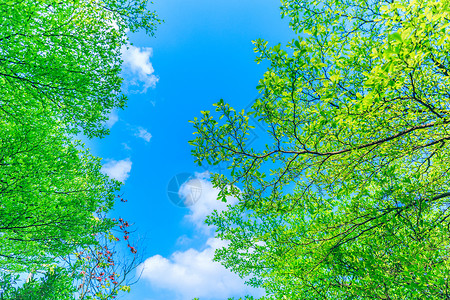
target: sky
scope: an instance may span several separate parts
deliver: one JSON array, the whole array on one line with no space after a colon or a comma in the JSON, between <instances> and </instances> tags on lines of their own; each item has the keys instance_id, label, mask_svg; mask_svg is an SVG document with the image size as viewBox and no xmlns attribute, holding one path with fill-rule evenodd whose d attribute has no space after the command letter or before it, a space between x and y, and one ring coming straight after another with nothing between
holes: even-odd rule
<instances>
[{"instance_id":1,"label":"sky","mask_svg":"<svg viewBox=\"0 0 450 300\"><path fill-rule=\"evenodd\" d=\"M158 27L154 38L141 33L130 34L130 46L122 49L124 84L123 88L129 99L126 109L112 112L106 125L111 131L110 135L102 139L89 141L88 145L94 154L103 158L103 172L124 183L121 192L129 202L117 204L111 215L123 218L134 224L137 249L145 254L145 261L137 268L142 275L138 283L132 286L131 292L120 299L127 300L189 300L197 296L203 300L224 299L249 295L262 296L263 291L247 287L243 280L212 260L215 249L226 246L225 242L214 238L214 229L204 225L205 217L215 209L219 210L226 209L226 205L216 200L218 191L212 187L208 177L210 172L222 172L221 168L209 169L196 166L188 141L193 139L194 129L189 121L201 115L200 111L213 109L212 104L223 99L237 109L247 108L258 95L256 88L268 65L256 64L252 41L260 37L268 41L270 45L289 42L294 36L288 25L288 20L281 20L278 0L156 0L152 7L165 22ZM235 199L228 199L230 205L235 203Z\"/></svg>"}]
</instances>

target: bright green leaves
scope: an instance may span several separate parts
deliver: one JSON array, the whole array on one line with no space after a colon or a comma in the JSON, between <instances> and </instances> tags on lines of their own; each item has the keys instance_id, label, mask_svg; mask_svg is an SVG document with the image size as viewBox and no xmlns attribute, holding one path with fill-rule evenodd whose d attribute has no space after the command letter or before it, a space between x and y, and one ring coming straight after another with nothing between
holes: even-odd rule
<instances>
[{"instance_id":1,"label":"bright green leaves","mask_svg":"<svg viewBox=\"0 0 450 300\"><path fill-rule=\"evenodd\" d=\"M98 2L87 1L75 2L21 1L10 6L1 4L0 11L2 17L0 23L0 50L4 58L0 63L0 76L5 83L1 87L1 93L6 96L1 102L7 115L12 113L11 104L35 108L46 108L45 114L50 118L58 118L70 129L76 132L81 129L89 136L103 136L107 131L102 124L105 119L105 115L115 107L124 107L126 99L121 94L121 46L127 43L126 30L130 28L136 31L139 27L151 32L158 20L154 14L145 12L146 1L112 1Z\"/></svg>"},{"instance_id":2,"label":"bright green leaves","mask_svg":"<svg viewBox=\"0 0 450 300\"><path fill-rule=\"evenodd\" d=\"M23 299L37 299L60 300L75 300L73 296L76 291L76 288L72 286L72 282L73 278L67 270L59 267L50 267L43 276L37 279L32 279L23 284L20 288L15 286L19 278L11 278L10 273L0 274L0 285L4 285L2 291L2 296L4 300Z\"/></svg>"},{"instance_id":3,"label":"bright green leaves","mask_svg":"<svg viewBox=\"0 0 450 300\"><path fill-rule=\"evenodd\" d=\"M98 245L98 235L109 233L115 222L105 217L97 218L111 209L120 183L102 174L100 160L89 153L81 142L75 140L73 136L81 131L89 137L101 137L109 132L104 126L107 113L116 108L124 108L127 99L121 92L121 48L128 43L126 32L142 29L151 34L159 21L155 13L146 11L147 0L128 1L116 0L94 1L77 0L69 1L2 1L0 8L0 142L0 270L15 273L48 270L51 265L57 264L68 268L71 263L63 264L62 257L70 256L75 250ZM40 281L34 281L17 292L12 299L69 299L73 294L74 273L63 278L51 272ZM65 292L50 288L54 293L50 295L43 290L51 281L58 281L57 287L62 287Z\"/></svg>"},{"instance_id":4,"label":"bright green leaves","mask_svg":"<svg viewBox=\"0 0 450 300\"><path fill-rule=\"evenodd\" d=\"M95 243L94 234L108 230L112 225L107 222L96 222L91 215L100 208L105 212L112 207L114 195L120 184L110 181L106 176L100 173L100 161L81 149L81 145L66 138L57 125L46 122L45 118L28 115L21 120L24 124L11 124L0 120L1 135L0 156L0 217L3 221L1 231L0 253L5 256L10 256L15 259L5 260L0 263L1 268L11 270L39 268L41 264L51 262L55 256L64 255L83 245ZM35 122L29 124L31 118Z\"/></svg>"},{"instance_id":5,"label":"bright green leaves","mask_svg":"<svg viewBox=\"0 0 450 300\"><path fill-rule=\"evenodd\" d=\"M445 293L450 271L445 254L448 249L448 199L450 187L447 144L450 139L449 65L448 18L450 1L424 1L377 2L360 0L350 1L286 1L282 2L282 15L290 17L293 30L301 36L287 45L285 50L279 44L272 47L263 40L256 40L257 62L268 59L270 66L257 87L263 96L253 104L251 111L238 113L222 101L217 106L218 119L209 113L194 122L197 133L193 152L199 163L217 164L225 161L231 163L229 176L215 175L213 185L222 189L221 197L234 196L241 201L229 210L209 217L209 224L217 226L218 236L230 242L228 247L217 252L217 259L242 276L253 275L252 283L265 289L275 299L316 299L320 298L335 299L434 299ZM248 147L245 137L251 130L246 118L252 118L268 131L263 146Z\"/></svg>"},{"instance_id":6,"label":"bright green leaves","mask_svg":"<svg viewBox=\"0 0 450 300\"><path fill-rule=\"evenodd\" d=\"M402 43L402 36L397 32L389 36L391 40L392 39L393 39L399 42L400 43Z\"/></svg>"}]
</instances>

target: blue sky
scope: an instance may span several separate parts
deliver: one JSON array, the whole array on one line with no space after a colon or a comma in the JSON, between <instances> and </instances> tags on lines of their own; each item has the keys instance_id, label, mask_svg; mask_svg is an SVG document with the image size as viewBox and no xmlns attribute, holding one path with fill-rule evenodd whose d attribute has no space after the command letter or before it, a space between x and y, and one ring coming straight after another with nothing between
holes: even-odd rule
<instances>
[{"instance_id":1,"label":"blue sky","mask_svg":"<svg viewBox=\"0 0 450 300\"><path fill-rule=\"evenodd\" d=\"M212 110L212 104L222 98L236 108L242 109L248 106L257 95L256 86L267 66L254 63L255 55L251 41L260 38L266 39L270 44L285 43L294 37L288 26L287 20L280 19L279 0L194 0L159 0L152 6L166 22L158 27L155 37L148 37L141 33L129 35L133 46L123 51L125 88L129 97L128 107L124 110L113 112L108 123L112 133L107 137L89 142L89 146L95 155L103 157L104 172L124 182L122 191L128 203L118 203L113 214L135 223L136 235L142 236L136 248L145 252L146 260L142 278L123 299L134 300L191 299L196 296L202 299L223 299L252 293L256 296L262 292L245 287L242 280L211 260L215 248L224 244L214 238L214 232L203 224L204 217L214 209L224 209L223 204L214 200L217 193L208 180L206 171L215 172L222 170L207 170L195 165L188 142L193 138L193 128L188 121L200 116L200 110ZM194 204L187 207L179 207L170 200L167 191L184 196L184 200L193 200Z\"/></svg>"}]
</instances>

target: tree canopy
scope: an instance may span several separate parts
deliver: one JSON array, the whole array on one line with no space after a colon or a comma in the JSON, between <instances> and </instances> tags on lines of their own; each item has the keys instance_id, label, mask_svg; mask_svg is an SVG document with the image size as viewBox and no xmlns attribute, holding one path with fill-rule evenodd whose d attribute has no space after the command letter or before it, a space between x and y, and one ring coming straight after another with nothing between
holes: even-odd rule
<instances>
[{"instance_id":1,"label":"tree canopy","mask_svg":"<svg viewBox=\"0 0 450 300\"><path fill-rule=\"evenodd\" d=\"M128 1L120 0L88 1L84 0L58 1L49 0L41 1L17 1L13 0L0 3L1 26L0 39L0 76L2 99L1 106L2 118L20 119L21 114L30 112L34 109L42 109L42 113L50 119L57 119L65 126L75 132L81 129L89 136L101 136L107 132L101 122L106 120L106 114L116 107L124 108L126 98L121 94L121 48L127 44L126 31L142 29L151 34L159 21L155 13L147 10L147 0L138 0Z\"/></svg>"},{"instance_id":2,"label":"tree canopy","mask_svg":"<svg viewBox=\"0 0 450 300\"><path fill-rule=\"evenodd\" d=\"M217 236L230 242L228 246L216 252L216 259L243 277L250 277L249 284L267 289L267 299L447 299L449 295L449 186L449 73L449 1L417 0L382 1L356 0L282 0L282 16L290 18L290 27L299 36L284 47L280 45L270 46L263 40L256 40L257 62L268 61L271 65L257 87L261 95L249 111L236 111L222 100L216 104L215 112L205 111L200 119L195 119L196 139L191 142L194 147L193 153L199 164L230 163L229 174L214 174L213 184L222 190L219 196L223 201L227 196L237 197L240 202L227 210L209 217L208 224L217 226ZM247 145L249 134L252 130L251 119L266 129L266 136L261 139L265 146Z\"/></svg>"},{"instance_id":3,"label":"tree canopy","mask_svg":"<svg viewBox=\"0 0 450 300\"><path fill-rule=\"evenodd\" d=\"M103 232L111 227L112 222L105 220L101 222L94 215L98 209L108 210L112 207L115 198L114 193L119 187L119 183L112 181L100 172L100 160L77 148L81 144L72 141L59 131L58 127L51 126L42 118L35 117L32 124L25 126L0 123L3 127L0 151L1 162L0 175L1 180L0 191L1 206L0 215L2 222L0 228L2 243L0 243L0 266L12 270L14 265L21 271L31 268L35 263L39 265L53 261L53 257L69 253L81 245L91 244L95 239L92 234Z\"/></svg>"},{"instance_id":4,"label":"tree canopy","mask_svg":"<svg viewBox=\"0 0 450 300\"><path fill-rule=\"evenodd\" d=\"M126 99L121 90L121 52L128 44L127 31L143 30L152 35L155 27L160 21L155 12L148 10L148 0L112 0L96 1L78 0L62 1L46 0L34 1L10 0L0 3L0 117L0 275L4 284L11 282L13 275L22 272L45 272L45 277L31 282L18 291L26 292L50 290L58 294L58 289L63 288L73 297L72 291L65 288L70 273L72 283L81 278L75 272L90 264L86 262L68 263L67 258L83 251L105 247L105 252L110 250L101 239L111 237L113 227L124 225L103 215L113 207L121 183L101 173L100 159L92 156L75 135L81 133L89 137L102 137L109 132L104 123L112 109L125 107ZM114 296L125 279L107 288L114 290L105 294L103 299ZM92 298L98 295L91 290L82 292ZM103 261L101 266L104 270L112 265ZM88 272L89 280L96 272ZM134 255L136 250L128 243ZM64 272L55 271L65 267Z\"/></svg>"}]
</instances>

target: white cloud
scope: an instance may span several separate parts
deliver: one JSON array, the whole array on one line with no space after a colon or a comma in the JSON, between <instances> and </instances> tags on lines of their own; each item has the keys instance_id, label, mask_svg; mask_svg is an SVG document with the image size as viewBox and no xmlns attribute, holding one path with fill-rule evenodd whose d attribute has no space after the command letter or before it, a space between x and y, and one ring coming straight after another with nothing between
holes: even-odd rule
<instances>
[{"instance_id":1,"label":"white cloud","mask_svg":"<svg viewBox=\"0 0 450 300\"><path fill-rule=\"evenodd\" d=\"M152 135L145 129L141 127L138 127L138 131L135 133L135 137L136 136L143 139L147 142L149 142L152 137Z\"/></svg>"},{"instance_id":2,"label":"white cloud","mask_svg":"<svg viewBox=\"0 0 450 300\"><path fill-rule=\"evenodd\" d=\"M114 124L119 120L117 111L113 110L108 114L106 115L108 119L105 123L108 128L112 128Z\"/></svg>"},{"instance_id":3,"label":"white cloud","mask_svg":"<svg viewBox=\"0 0 450 300\"><path fill-rule=\"evenodd\" d=\"M214 251L227 245L224 242L214 238L209 238L206 243L206 247L202 252L191 248L183 252L175 252L169 258L165 258L159 255L152 256L143 263L138 271L143 270L142 278L148 280L154 287L169 290L175 293L180 300L190 300L195 297L206 297L209 299L225 299L232 296L250 294L261 296L263 295L262 291L246 286L243 280L228 270L219 263L212 261L214 256Z\"/></svg>"},{"instance_id":4,"label":"white cloud","mask_svg":"<svg viewBox=\"0 0 450 300\"><path fill-rule=\"evenodd\" d=\"M155 255L147 259L140 267L138 272L142 271L142 278L150 282L153 287L173 292L179 300L190 300L195 297L210 299L225 299L229 297L246 295L263 296L264 292L260 289L255 289L245 285L244 280L224 267L219 263L213 261L215 249L226 247L227 243L211 236L212 233L204 222L205 218L215 210L222 211L229 205L237 202L236 198L229 198L226 203L216 200L219 191L213 187L208 179L209 173L196 173L195 178L189 180L180 187L179 194L188 203L195 202L189 207L189 213L185 216L185 220L193 224L207 240L205 245L199 250L192 248L185 251L176 251L167 258L160 255ZM191 243L193 240L184 235L177 240L179 246ZM198 192L199 185L201 189L199 196Z\"/></svg>"},{"instance_id":5,"label":"white cloud","mask_svg":"<svg viewBox=\"0 0 450 300\"><path fill-rule=\"evenodd\" d=\"M183 235L179 237L176 242L177 245L186 245L192 243L192 239L190 238L186 235Z\"/></svg>"},{"instance_id":6,"label":"white cloud","mask_svg":"<svg viewBox=\"0 0 450 300\"><path fill-rule=\"evenodd\" d=\"M129 174L131 170L132 164L131 160L128 158L126 159L117 161L115 160L110 160L105 164L102 167L101 171L110 177L122 182L126 182L125 181L129 176Z\"/></svg>"},{"instance_id":7,"label":"white cloud","mask_svg":"<svg viewBox=\"0 0 450 300\"><path fill-rule=\"evenodd\" d=\"M132 150L132 148L126 143L121 143L121 144L125 150Z\"/></svg>"},{"instance_id":8,"label":"white cloud","mask_svg":"<svg viewBox=\"0 0 450 300\"><path fill-rule=\"evenodd\" d=\"M200 229L206 233L209 231L209 227L204 222L207 216L211 214L214 210L221 211L225 210L227 206L237 203L237 199L229 196L226 203L219 200L217 200L219 190L214 188L208 179L209 175L207 172L196 174L196 178L192 179L181 186L179 192L185 201L186 202L194 202L192 198L195 194L195 203L187 208L189 208L189 214L185 217L187 221L195 225L199 229ZM191 191L192 187L196 187L201 185L200 196L197 191Z\"/></svg>"},{"instance_id":9,"label":"white cloud","mask_svg":"<svg viewBox=\"0 0 450 300\"><path fill-rule=\"evenodd\" d=\"M136 47L132 45L125 46L122 46L121 53L122 53L124 78L125 78L124 87L126 92L135 93L146 93L147 89L155 86L159 79L158 77L154 75L154 69L150 60L153 52L152 48L146 47ZM135 89L131 89L133 86Z\"/></svg>"}]
</instances>

